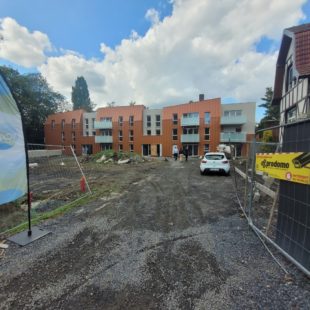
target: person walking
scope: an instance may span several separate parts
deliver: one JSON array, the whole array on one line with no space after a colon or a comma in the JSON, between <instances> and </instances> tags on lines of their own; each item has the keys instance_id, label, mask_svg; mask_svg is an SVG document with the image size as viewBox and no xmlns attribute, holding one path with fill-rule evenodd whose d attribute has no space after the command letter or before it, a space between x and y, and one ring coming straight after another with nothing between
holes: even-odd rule
<instances>
[{"instance_id":1,"label":"person walking","mask_svg":"<svg viewBox=\"0 0 310 310\"><path fill-rule=\"evenodd\" d=\"M173 148L173 154L175 161L178 159L179 151L177 145L174 145Z\"/></svg>"},{"instance_id":2,"label":"person walking","mask_svg":"<svg viewBox=\"0 0 310 310\"><path fill-rule=\"evenodd\" d=\"M186 146L183 151L183 154L185 155L185 159L187 162L189 153L188 146Z\"/></svg>"}]
</instances>

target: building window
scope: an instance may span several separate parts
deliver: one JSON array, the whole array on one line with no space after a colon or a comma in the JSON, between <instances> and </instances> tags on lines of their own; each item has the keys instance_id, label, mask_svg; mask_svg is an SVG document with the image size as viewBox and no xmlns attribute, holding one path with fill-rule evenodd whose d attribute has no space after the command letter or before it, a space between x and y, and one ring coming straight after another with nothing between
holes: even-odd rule
<instances>
[{"instance_id":1,"label":"building window","mask_svg":"<svg viewBox=\"0 0 310 310\"><path fill-rule=\"evenodd\" d=\"M151 127L151 116L149 115L147 115L147 127Z\"/></svg>"},{"instance_id":2,"label":"building window","mask_svg":"<svg viewBox=\"0 0 310 310\"><path fill-rule=\"evenodd\" d=\"M160 127L161 125L161 116L160 115L156 115L156 127Z\"/></svg>"},{"instance_id":3,"label":"building window","mask_svg":"<svg viewBox=\"0 0 310 310\"><path fill-rule=\"evenodd\" d=\"M209 151L209 144L205 144L204 147L204 153L208 153Z\"/></svg>"},{"instance_id":4,"label":"building window","mask_svg":"<svg viewBox=\"0 0 310 310\"><path fill-rule=\"evenodd\" d=\"M205 128L204 139L205 140L209 141L210 139L210 128Z\"/></svg>"},{"instance_id":5,"label":"building window","mask_svg":"<svg viewBox=\"0 0 310 310\"><path fill-rule=\"evenodd\" d=\"M62 120L61 123L61 128L64 129L65 125L65 120Z\"/></svg>"},{"instance_id":6,"label":"building window","mask_svg":"<svg viewBox=\"0 0 310 310\"><path fill-rule=\"evenodd\" d=\"M237 127L235 128L236 132L240 132L239 133L242 131L241 127Z\"/></svg>"},{"instance_id":7,"label":"building window","mask_svg":"<svg viewBox=\"0 0 310 310\"><path fill-rule=\"evenodd\" d=\"M75 132L72 132L72 141L75 141L76 136Z\"/></svg>"},{"instance_id":8,"label":"building window","mask_svg":"<svg viewBox=\"0 0 310 310\"><path fill-rule=\"evenodd\" d=\"M134 125L134 116L130 115L132 116L129 116L129 125L132 126Z\"/></svg>"},{"instance_id":9,"label":"building window","mask_svg":"<svg viewBox=\"0 0 310 310\"><path fill-rule=\"evenodd\" d=\"M224 116L229 117L233 117L240 116L242 115L242 111L240 110L226 110L228 111L224 111Z\"/></svg>"},{"instance_id":10,"label":"building window","mask_svg":"<svg viewBox=\"0 0 310 310\"><path fill-rule=\"evenodd\" d=\"M75 119L72 119L72 124L71 122L72 129L75 129L76 124Z\"/></svg>"},{"instance_id":11,"label":"building window","mask_svg":"<svg viewBox=\"0 0 310 310\"><path fill-rule=\"evenodd\" d=\"M286 91L287 92L291 87L292 89L293 83L293 67L291 63L287 68L285 85Z\"/></svg>"},{"instance_id":12,"label":"building window","mask_svg":"<svg viewBox=\"0 0 310 310\"><path fill-rule=\"evenodd\" d=\"M172 129L172 139L174 140L178 140L178 130L176 129Z\"/></svg>"},{"instance_id":13,"label":"building window","mask_svg":"<svg viewBox=\"0 0 310 310\"><path fill-rule=\"evenodd\" d=\"M173 114L173 125L177 125L178 123L178 114Z\"/></svg>"},{"instance_id":14,"label":"building window","mask_svg":"<svg viewBox=\"0 0 310 310\"><path fill-rule=\"evenodd\" d=\"M93 131L92 134L94 137L96 135L96 131Z\"/></svg>"},{"instance_id":15,"label":"building window","mask_svg":"<svg viewBox=\"0 0 310 310\"><path fill-rule=\"evenodd\" d=\"M183 114L183 118L198 118L199 117L199 113L198 112L195 112L191 113L185 113Z\"/></svg>"},{"instance_id":16,"label":"building window","mask_svg":"<svg viewBox=\"0 0 310 310\"><path fill-rule=\"evenodd\" d=\"M160 135L161 133L161 132L158 128L156 131L156 135Z\"/></svg>"},{"instance_id":17,"label":"building window","mask_svg":"<svg viewBox=\"0 0 310 310\"><path fill-rule=\"evenodd\" d=\"M134 141L134 132L135 131L131 130L129 132L129 141Z\"/></svg>"},{"instance_id":18,"label":"building window","mask_svg":"<svg viewBox=\"0 0 310 310\"><path fill-rule=\"evenodd\" d=\"M55 127L55 120L52 120L51 124L51 128L54 129Z\"/></svg>"},{"instance_id":19,"label":"building window","mask_svg":"<svg viewBox=\"0 0 310 310\"><path fill-rule=\"evenodd\" d=\"M89 132L87 130L86 132L86 136L89 136Z\"/></svg>"},{"instance_id":20,"label":"building window","mask_svg":"<svg viewBox=\"0 0 310 310\"><path fill-rule=\"evenodd\" d=\"M151 130L147 130L147 135L151 135Z\"/></svg>"},{"instance_id":21,"label":"building window","mask_svg":"<svg viewBox=\"0 0 310 310\"><path fill-rule=\"evenodd\" d=\"M121 144L119 144L119 150L120 152L123 151L123 145Z\"/></svg>"},{"instance_id":22,"label":"building window","mask_svg":"<svg viewBox=\"0 0 310 310\"><path fill-rule=\"evenodd\" d=\"M89 129L89 120L87 119L85 119L85 129Z\"/></svg>"},{"instance_id":23,"label":"building window","mask_svg":"<svg viewBox=\"0 0 310 310\"><path fill-rule=\"evenodd\" d=\"M286 122L289 123L294 122L297 118L297 110L296 106L290 109L286 112Z\"/></svg>"},{"instance_id":24,"label":"building window","mask_svg":"<svg viewBox=\"0 0 310 310\"><path fill-rule=\"evenodd\" d=\"M123 141L123 135L122 130L119 130L119 141Z\"/></svg>"},{"instance_id":25,"label":"building window","mask_svg":"<svg viewBox=\"0 0 310 310\"><path fill-rule=\"evenodd\" d=\"M101 131L100 129L100 134L103 136L112 136L112 129L102 129Z\"/></svg>"},{"instance_id":26,"label":"building window","mask_svg":"<svg viewBox=\"0 0 310 310\"><path fill-rule=\"evenodd\" d=\"M112 118L110 117L102 117L101 116L100 121L111 122L112 122Z\"/></svg>"},{"instance_id":27,"label":"building window","mask_svg":"<svg viewBox=\"0 0 310 310\"><path fill-rule=\"evenodd\" d=\"M129 145L130 149L130 152L134 152L134 145L132 144Z\"/></svg>"},{"instance_id":28,"label":"building window","mask_svg":"<svg viewBox=\"0 0 310 310\"><path fill-rule=\"evenodd\" d=\"M95 128L95 118L92 118L92 128Z\"/></svg>"},{"instance_id":29,"label":"building window","mask_svg":"<svg viewBox=\"0 0 310 310\"><path fill-rule=\"evenodd\" d=\"M62 130L61 135L61 141L64 142L65 140L65 134Z\"/></svg>"},{"instance_id":30,"label":"building window","mask_svg":"<svg viewBox=\"0 0 310 310\"><path fill-rule=\"evenodd\" d=\"M122 126L123 124L123 117L121 116L119 116L118 121L119 126Z\"/></svg>"},{"instance_id":31,"label":"building window","mask_svg":"<svg viewBox=\"0 0 310 310\"><path fill-rule=\"evenodd\" d=\"M210 124L210 112L205 112L205 124Z\"/></svg>"},{"instance_id":32,"label":"building window","mask_svg":"<svg viewBox=\"0 0 310 310\"><path fill-rule=\"evenodd\" d=\"M187 135L187 134L191 135L192 134L198 134L198 127L183 127L183 134Z\"/></svg>"}]
</instances>

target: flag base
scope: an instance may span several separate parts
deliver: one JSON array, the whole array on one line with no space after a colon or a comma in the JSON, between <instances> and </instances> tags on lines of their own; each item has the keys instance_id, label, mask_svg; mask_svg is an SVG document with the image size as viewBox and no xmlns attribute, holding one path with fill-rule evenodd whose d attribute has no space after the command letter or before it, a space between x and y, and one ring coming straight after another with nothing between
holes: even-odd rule
<instances>
[{"instance_id":1,"label":"flag base","mask_svg":"<svg viewBox=\"0 0 310 310\"><path fill-rule=\"evenodd\" d=\"M31 231L27 230L17 234L7 239L10 241L22 246L28 245L30 243L34 242L34 241L39 239L50 233L49 231L43 230L37 227L32 227L32 229Z\"/></svg>"}]
</instances>

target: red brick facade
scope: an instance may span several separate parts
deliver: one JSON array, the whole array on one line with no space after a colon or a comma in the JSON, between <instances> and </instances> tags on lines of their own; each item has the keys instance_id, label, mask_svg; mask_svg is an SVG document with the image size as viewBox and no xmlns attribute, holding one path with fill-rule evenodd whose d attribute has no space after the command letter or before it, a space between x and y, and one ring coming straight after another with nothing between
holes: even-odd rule
<instances>
[{"instance_id":1,"label":"red brick facade","mask_svg":"<svg viewBox=\"0 0 310 310\"><path fill-rule=\"evenodd\" d=\"M96 129L96 136L83 136L83 110L74 111L54 114L49 116L45 124L45 144L50 145L74 145L77 155L82 155L82 146L87 144L92 146L92 153L96 153L108 146L110 148L116 151L122 150L125 152L133 151L139 154L147 155L162 156L171 156L173 145L177 145L179 149L187 145L192 148L193 155L203 155L207 147L211 151L216 151L216 147L220 144L220 131L221 105L220 98L205 100L195 102L165 107L161 111L161 131L160 135L143 135L143 113L149 110L143 105L123 106L99 108L96 112L96 121L107 119L112 120L112 136L109 137L112 143L103 145L97 141L104 132L100 129ZM194 112L195 116L199 115L199 124L196 126L187 126L195 129L196 139L198 135L199 137L197 141L189 143L186 139L193 135L183 135L183 143L181 138L186 126L181 126L182 115ZM174 114L177 114L177 122L173 122ZM205 113L208 114L210 121L205 120ZM122 117L122 124L119 124L119 117ZM133 124L128 121L133 118ZM122 138L120 139L120 133L122 133ZM177 132L177 136L172 134ZM208 135L204 134L208 131Z\"/></svg>"}]
</instances>

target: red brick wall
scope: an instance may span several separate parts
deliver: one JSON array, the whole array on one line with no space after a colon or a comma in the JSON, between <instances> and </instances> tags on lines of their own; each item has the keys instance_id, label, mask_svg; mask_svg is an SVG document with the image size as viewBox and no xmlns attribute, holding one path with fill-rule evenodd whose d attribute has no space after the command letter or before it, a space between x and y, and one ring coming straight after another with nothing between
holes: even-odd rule
<instances>
[{"instance_id":1,"label":"red brick wall","mask_svg":"<svg viewBox=\"0 0 310 310\"><path fill-rule=\"evenodd\" d=\"M204 150L204 145L209 144L211 151L216 151L216 147L220 142L220 121L221 109L220 98L172 106L163 108L162 117L162 131L160 136L143 136L143 112L145 108L143 105L125 106L102 108L97 109L96 120L106 117L112 117L113 150L118 151L120 143L123 145L123 151L130 151L130 144L134 144L134 152L142 155L142 144L148 144L153 145L158 144L162 144L162 156L172 156L172 146L176 144L181 147L180 139L182 134L181 119L183 113L198 112L200 120L199 131L200 139L198 153L203 156ZM93 153L100 152L100 144L95 142L95 137L91 136L83 137L83 110L79 110L64 113L59 113L49 116L45 124L45 144L66 145L75 144L77 156L82 154L82 144L93 144ZM205 127L210 127L210 141L204 141L204 131ZM204 112L210 112L210 125L204 125ZM178 140L172 140L172 128L178 128ZM173 125L172 118L174 113L178 113L178 126ZM134 130L134 142L129 141L129 130ZM134 125L129 127L129 116L134 116ZM123 141L119 141L118 130L123 130ZM123 125L119 126L118 122L119 116L123 116ZM72 119L76 119L76 125L74 130L71 126ZM63 143L61 140L61 133L63 130L65 134L65 139ZM65 118L65 128L61 129L61 121ZM72 132L75 131L75 141L72 140ZM55 120L55 128L52 128L52 120ZM101 134L98 129L95 134Z\"/></svg>"}]
</instances>

